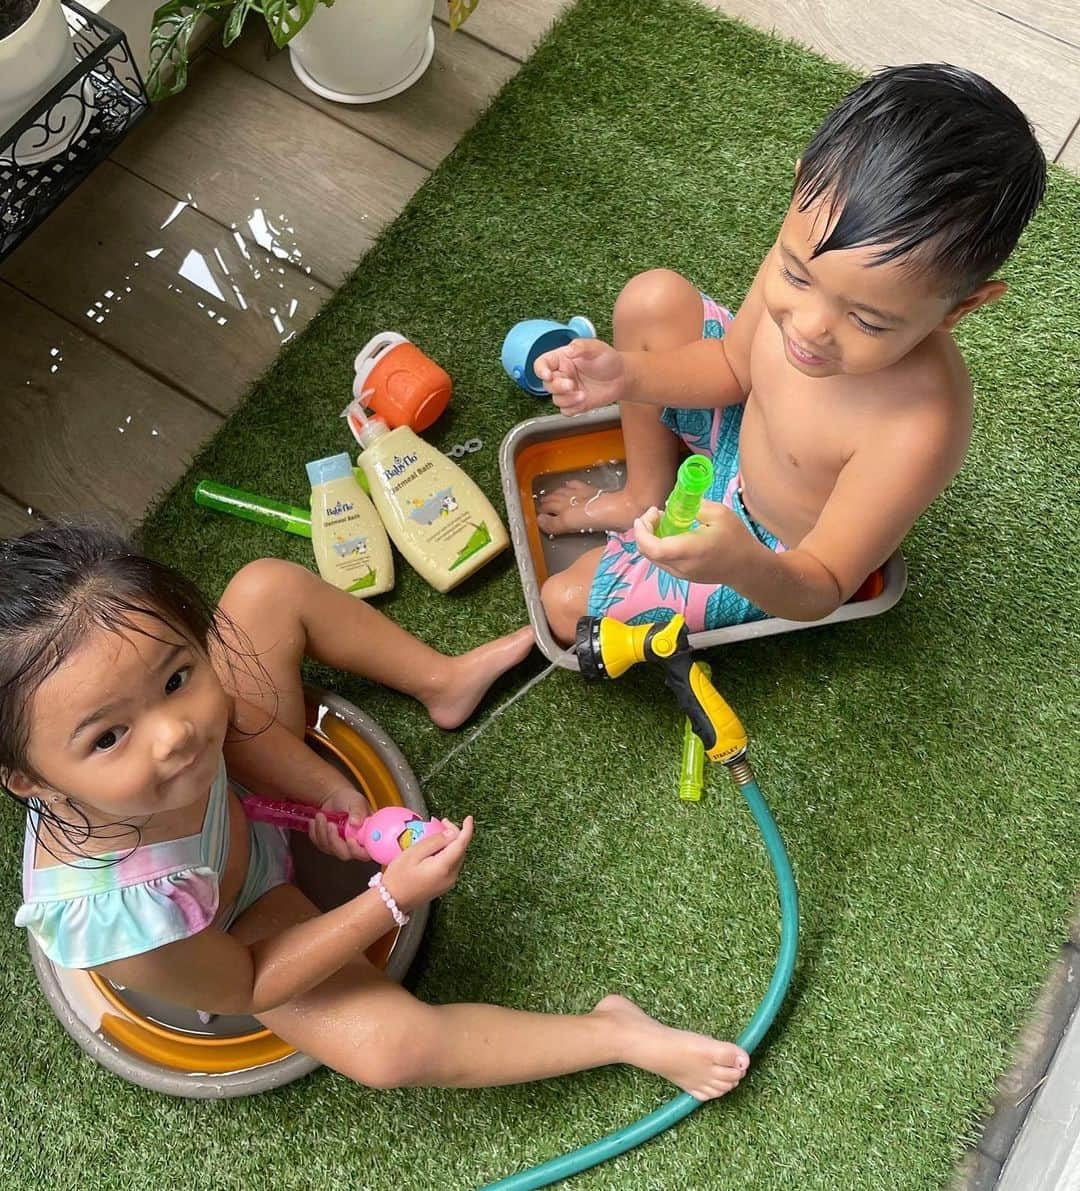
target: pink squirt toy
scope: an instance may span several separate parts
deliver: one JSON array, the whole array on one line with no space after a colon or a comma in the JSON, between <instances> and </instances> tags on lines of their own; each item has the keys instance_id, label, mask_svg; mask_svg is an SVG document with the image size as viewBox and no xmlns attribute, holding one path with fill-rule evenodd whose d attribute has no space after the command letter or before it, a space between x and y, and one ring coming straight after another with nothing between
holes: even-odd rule
<instances>
[{"instance_id":1,"label":"pink squirt toy","mask_svg":"<svg viewBox=\"0 0 1080 1191\"><path fill-rule=\"evenodd\" d=\"M356 828L351 829L356 839L374 861L382 865L388 864L396 856L425 837L444 831L444 822L439 819L423 820L414 812L404 807L391 806L380 809L369 816ZM346 838L350 830L346 820Z\"/></svg>"},{"instance_id":2,"label":"pink squirt toy","mask_svg":"<svg viewBox=\"0 0 1080 1191\"><path fill-rule=\"evenodd\" d=\"M406 849L426 837L444 831L444 821L440 819L425 820L408 808L399 806L385 807L368 816L358 825L351 824L345 811L322 811L308 804L279 801L248 793L241 800L247 818L290 829L307 832L317 814L323 813L345 840L354 840L362 846L374 862L384 866Z\"/></svg>"}]
</instances>

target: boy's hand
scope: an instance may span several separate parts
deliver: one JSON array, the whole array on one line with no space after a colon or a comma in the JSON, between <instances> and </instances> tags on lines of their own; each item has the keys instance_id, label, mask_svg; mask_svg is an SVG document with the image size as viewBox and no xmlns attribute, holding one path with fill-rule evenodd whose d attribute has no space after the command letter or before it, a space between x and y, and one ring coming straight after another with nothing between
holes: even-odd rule
<instances>
[{"instance_id":1,"label":"boy's hand","mask_svg":"<svg viewBox=\"0 0 1080 1191\"><path fill-rule=\"evenodd\" d=\"M469 815L460 829L448 820L443 820L444 830L434 835L428 836L415 843L392 860L385 870L384 883L402 910L407 912L445 893L455 884L464 860L464 855L473 834L474 820Z\"/></svg>"},{"instance_id":2,"label":"boy's hand","mask_svg":"<svg viewBox=\"0 0 1080 1191\"><path fill-rule=\"evenodd\" d=\"M309 829L309 837L318 849L341 860L370 860L368 853L354 840L346 840L339 831L337 825L329 821L324 814L317 814ZM324 799L319 810L345 812L349 815L349 823L360 825L370 813L370 807L364 796L350 784L342 787Z\"/></svg>"},{"instance_id":3,"label":"boy's hand","mask_svg":"<svg viewBox=\"0 0 1080 1191\"><path fill-rule=\"evenodd\" d=\"M624 394L624 363L621 353L599 339L575 339L565 346L541 355L534 363L535 373L551 394L555 405L566 415L571 416L621 400Z\"/></svg>"},{"instance_id":4,"label":"boy's hand","mask_svg":"<svg viewBox=\"0 0 1080 1191\"><path fill-rule=\"evenodd\" d=\"M691 531L659 539L655 533L661 514L654 506L634 522L635 537L639 551L646 558L677 578L711 585L730 584L732 576L742 571L754 540L738 516L723 504L703 500L698 515L699 527Z\"/></svg>"}]
</instances>

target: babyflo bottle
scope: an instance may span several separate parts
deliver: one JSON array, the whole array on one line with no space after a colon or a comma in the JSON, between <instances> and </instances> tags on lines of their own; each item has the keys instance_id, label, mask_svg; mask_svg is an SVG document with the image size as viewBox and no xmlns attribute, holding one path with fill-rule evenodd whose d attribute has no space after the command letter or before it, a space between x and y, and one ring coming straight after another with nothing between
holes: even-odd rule
<instances>
[{"instance_id":1,"label":"babyflo bottle","mask_svg":"<svg viewBox=\"0 0 1080 1191\"><path fill-rule=\"evenodd\" d=\"M385 530L373 505L356 480L348 454L342 453L307 463L307 471L311 486L311 524L313 548L319 571L323 578L338 588L362 598L386 592L393 587L394 577L392 553Z\"/></svg>"},{"instance_id":2,"label":"babyflo bottle","mask_svg":"<svg viewBox=\"0 0 1080 1191\"><path fill-rule=\"evenodd\" d=\"M353 433L363 449L358 461L369 482L372 499L395 545L421 575L440 593L450 590L508 546L507 532L493 507L476 484L459 467L404 425L392 430L379 418L368 418L356 400L344 411Z\"/></svg>"}]
</instances>

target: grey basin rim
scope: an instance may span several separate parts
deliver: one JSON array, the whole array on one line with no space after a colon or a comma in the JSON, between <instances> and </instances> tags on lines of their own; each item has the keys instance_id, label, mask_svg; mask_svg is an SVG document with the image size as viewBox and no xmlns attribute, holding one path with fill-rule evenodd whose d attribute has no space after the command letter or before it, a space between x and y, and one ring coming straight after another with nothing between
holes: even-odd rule
<instances>
[{"instance_id":1,"label":"grey basin rim","mask_svg":"<svg viewBox=\"0 0 1080 1191\"><path fill-rule=\"evenodd\" d=\"M540 585L527 538L523 502L530 495L519 492L516 470L516 457L526 447L538 442L616 428L620 422L617 406L607 406L573 417L557 414L528 419L511 428L500 446L499 464L510 534L529 617L539 647L547 659L566 669L579 671L576 656L567 654L553 637L540 597ZM884 587L879 595L871 599L845 604L826 617L816 621L797 621L779 618L770 618L689 635L691 648L704 650L741 641L825 626L878 615L890 609L899 601L907 586L907 567L899 549L889 557L883 568Z\"/></svg>"}]
</instances>

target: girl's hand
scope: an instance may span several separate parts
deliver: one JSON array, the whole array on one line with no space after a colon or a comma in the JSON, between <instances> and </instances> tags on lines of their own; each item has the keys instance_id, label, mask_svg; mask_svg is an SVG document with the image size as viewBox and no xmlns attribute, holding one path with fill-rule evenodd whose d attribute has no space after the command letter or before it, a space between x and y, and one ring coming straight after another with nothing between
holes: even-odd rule
<instances>
[{"instance_id":1,"label":"girl's hand","mask_svg":"<svg viewBox=\"0 0 1080 1191\"><path fill-rule=\"evenodd\" d=\"M655 533L661 514L654 506L634 522L635 538L640 554L677 578L697 583L732 585L733 576L744 573L747 558L755 541L737 515L723 504L703 500L698 515L699 527L691 531L659 539Z\"/></svg>"},{"instance_id":2,"label":"girl's hand","mask_svg":"<svg viewBox=\"0 0 1080 1191\"><path fill-rule=\"evenodd\" d=\"M448 820L443 820L444 830L434 835L426 837L405 850L386 867L383 880L400 908L407 912L441 895L454 886L463 863L465 852L473 835L474 819L469 815L460 829Z\"/></svg>"},{"instance_id":3,"label":"girl's hand","mask_svg":"<svg viewBox=\"0 0 1080 1191\"><path fill-rule=\"evenodd\" d=\"M624 363L621 353L598 339L575 339L565 346L541 355L534 363L535 373L551 394L555 405L568 417L621 400L624 393Z\"/></svg>"},{"instance_id":4,"label":"girl's hand","mask_svg":"<svg viewBox=\"0 0 1080 1191\"><path fill-rule=\"evenodd\" d=\"M309 829L309 837L318 849L341 860L370 860L368 853L354 840L346 840L339 831L337 826L320 813L316 815ZM320 806L320 810L342 812L349 814L349 823L358 826L370 813L369 803L352 785L342 787L327 797Z\"/></svg>"}]
</instances>

